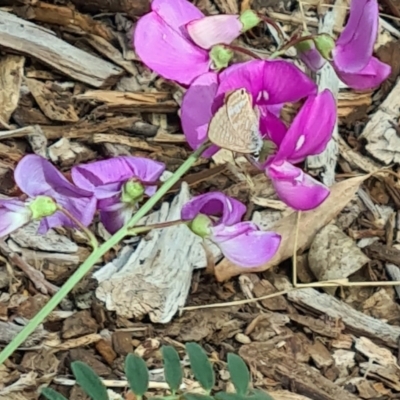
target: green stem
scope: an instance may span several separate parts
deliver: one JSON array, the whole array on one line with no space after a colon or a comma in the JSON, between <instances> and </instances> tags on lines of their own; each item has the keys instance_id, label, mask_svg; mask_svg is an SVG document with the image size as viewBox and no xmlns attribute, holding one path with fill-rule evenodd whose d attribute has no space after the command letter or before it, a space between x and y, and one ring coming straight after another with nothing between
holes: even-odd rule
<instances>
[{"instance_id":1,"label":"green stem","mask_svg":"<svg viewBox=\"0 0 400 400\"><path fill-rule=\"evenodd\" d=\"M85 261L49 301L29 322L3 350L0 354L0 365L2 365L13 353L46 318L68 294L74 287L91 269L100 258L129 234L129 230L154 207L154 206L167 192L190 168L210 144L205 144L193 153L160 188L155 195L150 198L134 215L128 223L112 236L109 240L93 251Z\"/></svg>"},{"instance_id":2,"label":"green stem","mask_svg":"<svg viewBox=\"0 0 400 400\"><path fill-rule=\"evenodd\" d=\"M261 60L262 58L250 50L244 48L239 46L237 46L230 44L231 45L224 44L223 46L226 48L230 49L233 51L245 54L256 59L257 59Z\"/></svg>"},{"instance_id":3,"label":"green stem","mask_svg":"<svg viewBox=\"0 0 400 400\"><path fill-rule=\"evenodd\" d=\"M271 54L272 55L268 58L270 59L274 59L282 55L284 55L289 48L304 41L311 40L313 40L314 35L308 35L310 36L306 36L295 38L290 41L286 44L280 49Z\"/></svg>"},{"instance_id":4,"label":"green stem","mask_svg":"<svg viewBox=\"0 0 400 400\"><path fill-rule=\"evenodd\" d=\"M175 220L173 221L168 221L160 223L150 225L136 226L128 230L129 235L135 235L147 232L154 229L161 229L182 224L187 224L191 222L192 221Z\"/></svg>"},{"instance_id":5,"label":"green stem","mask_svg":"<svg viewBox=\"0 0 400 400\"><path fill-rule=\"evenodd\" d=\"M99 246L99 244L94 234L86 227L74 216L66 209L59 205L57 207L60 212L61 212L70 219L84 232L88 239L91 246L92 246L93 250L96 250Z\"/></svg>"}]
</instances>

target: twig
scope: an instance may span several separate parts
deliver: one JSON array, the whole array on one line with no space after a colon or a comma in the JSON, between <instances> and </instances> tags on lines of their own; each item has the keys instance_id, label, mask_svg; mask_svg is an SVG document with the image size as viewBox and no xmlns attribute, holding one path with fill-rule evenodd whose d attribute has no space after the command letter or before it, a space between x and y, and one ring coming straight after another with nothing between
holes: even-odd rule
<instances>
[{"instance_id":1,"label":"twig","mask_svg":"<svg viewBox=\"0 0 400 400\"><path fill-rule=\"evenodd\" d=\"M294 244L293 253L293 263L292 282L294 287L297 287L297 250L298 242L299 228L299 224L301 215L301 211L298 211L296 223L296 227Z\"/></svg>"},{"instance_id":2,"label":"twig","mask_svg":"<svg viewBox=\"0 0 400 400\"><path fill-rule=\"evenodd\" d=\"M182 315L183 311L191 311L199 309L214 308L220 308L241 305L248 304L284 295L295 291L304 289L309 288L317 288L330 287L343 286L347 287L354 286L392 286L399 285L400 281L390 282L386 281L366 282L350 282L346 279L339 279L337 280L318 282L307 284L299 284L295 287L264 296L254 298L222 303L217 303L194 306L182 307L180 310L180 315Z\"/></svg>"}]
</instances>

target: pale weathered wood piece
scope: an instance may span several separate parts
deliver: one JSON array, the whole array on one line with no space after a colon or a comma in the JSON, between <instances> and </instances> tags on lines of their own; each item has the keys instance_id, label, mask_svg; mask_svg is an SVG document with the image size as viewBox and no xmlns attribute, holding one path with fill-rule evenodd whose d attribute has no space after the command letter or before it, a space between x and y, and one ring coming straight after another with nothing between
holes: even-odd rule
<instances>
[{"instance_id":1,"label":"pale weathered wood piece","mask_svg":"<svg viewBox=\"0 0 400 400\"><path fill-rule=\"evenodd\" d=\"M366 146L367 151L384 164L387 165L400 162L400 138L392 123L396 126L398 123L400 103L400 81L397 81L391 92L379 107L365 127L359 139L365 139L368 143Z\"/></svg>"},{"instance_id":2,"label":"pale weathered wood piece","mask_svg":"<svg viewBox=\"0 0 400 400\"><path fill-rule=\"evenodd\" d=\"M6 322L0 321L0 342L7 344L12 341L17 334L23 329L24 325L18 325L12 322ZM20 347L32 347L36 345L46 336L47 332L44 330L43 325L40 325L26 340Z\"/></svg>"},{"instance_id":3,"label":"pale weathered wood piece","mask_svg":"<svg viewBox=\"0 0 400 400\"><path fill-rule=\"evenodd\" d=\"M10 236L19 246L39 250L51 252L70 253L76 253L78 250L78 246L67 237L60 235L55 231L51 229L45 235L41 235L37 232L40 222L38 221L33 221L27 225L18 229L16 232L11 234Z\"/></svg>"},{"instance_id":4,"label":"pale weathered wood piece","mask_svg":"<svg viewBox=\"0 0 400 400\"><path fill-rule=\"evenodd\" d=\"M58 71L72 78L97 88L107 87L113 85L124 72L122 69L100 58L94 56L69 44L55 36L52 31L20 18L10 13L0 11L0 46L37 59Z\"/></svg>"},{"instance_id":5,"label":"pale weathered wood piece","mask_svg":"<svg viewBox=\"0 0 400 400\"><path fill-rule=\"evenodd\" d=\"M379 319L374 318L364 314L356 310L332 296L309 288L289 292L287 296L289 300L301 306L318 313L324 314L332 318L336 318L344 323L348 330L355 334L365 336L393 348L397 348L400 335L400 327L390 325ZM283 290L283 285L287 290L289 283L285 285L279 284L279 290Z\"/></svg>"},{"instance_id":6,"label":"pale weathered wood piece","mask_svg":"<svg viewBox=\"0 0 400 400\"><path fill-rule=\"evenodd\" d=\"M179 225L161 229L157 229L150 232L146 237L142 239L135 251L129 248L121 253L119 257L106 265L93 275L99 282L99 286L96 292L97 297L106 303L107 309L116 311L118 315L128 318L141 318L148 313L152 322L165 323L170 321L179 308L185 304L191 282L192 272L194 268L203 268L207 266L207 261L201 239L190 231L186 225ZM190 198L188 185L183 182L181 191L171 204L163 203L160 210L141 220L137 225L147 225L180 219L181 208ZM217 247L207 242L207 245L212 252L215 259L222 255Z\"/></svg>"}]
</instances>

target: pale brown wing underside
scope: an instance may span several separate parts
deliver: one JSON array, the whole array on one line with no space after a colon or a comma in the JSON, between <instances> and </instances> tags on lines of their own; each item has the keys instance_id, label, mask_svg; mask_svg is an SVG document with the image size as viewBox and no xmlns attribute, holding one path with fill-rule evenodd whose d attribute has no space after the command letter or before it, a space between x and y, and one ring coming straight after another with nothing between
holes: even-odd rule
<instances>
[{"instance_id":1,"label":"pale brown wing underside","mask_svg":"<svg viewBox=\"0 0 400 400\"><path fill-rule=\"evenodd\" d=\"M208 137L211 142L218 146L235 152L249 154L258 152L262 146L262 140L259 131L259 114L253 109L251 95L244 89L239 89L232 92L226 99L224 104L216 113L213 117L209 125L208 133Z\"/></svg>"}]
</instances>

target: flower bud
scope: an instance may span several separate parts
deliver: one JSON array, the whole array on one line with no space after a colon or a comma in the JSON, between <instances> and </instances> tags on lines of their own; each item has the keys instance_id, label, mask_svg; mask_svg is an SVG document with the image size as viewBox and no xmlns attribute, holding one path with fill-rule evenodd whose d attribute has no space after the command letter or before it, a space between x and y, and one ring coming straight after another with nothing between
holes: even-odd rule
<instances>
[{"instance_id":1,"label":"flower bud","mask_svg":"<svg viewBox=\"0 0 400 400\"><path fill-rule=\"evenodd\" d=\"M298 52L300 58L308 68L315 72L321 69L326 62L326 60L322 57L320 53L316 48L313 40L305 40L295 45Z\"/></svg>"},{"instance_id":2,"label":"flower bud","mask_svg":"<svg viewBox=\"0 0 400 400\"><path fill-rule=\"evenodd\" d=\"M204 238L210 235L210 227L212 223L211 219L205 215L203 214L198 214L188 225L188 226L192 231L194 233L202 238Z\"/></svg>"},{"instance_id":3,"label":"flower bud","mask_svg":"<svg viewBox=\"0 0 400 400\"><path fill-rule=\"evenodd\" d=\"M233 52L229 49L221 45L215 45L217 46L213 46L209 54L211 59L213 63L213 69L217 70L217 71L224 68L228 66L229 62L233 56Z\"/></svg>"},{"instance_id":4,"label":"flower bud","mask_svg":"<svg viewBox=\"0 0 400 400\"><path fill-rule=\"evenodd\" d=\"M47 196L37 196L28 206L32 213L32 220L39 220L42 218L50 216L54 214L57 210L57 203L51 198Z\"/></svg>"},{"instance_id":5,"label":"flower bud","mask_svg":"<svg viewBox=\"0 0 400 400\"><path fill-rule=\"evenodd\" d=\"M253 28L261 22L261 20L257 14L254 11L249 9L245 11L240 15L239 20L242 24L243 25L242 30L242 32L245 32Z\"/></svg>"},{"instance_id":6,"label":"flower bud","mask_svg":"<svg viewBox=\"0 0 400 400\"><path fill-rule=\"evenodd\" d=\"M335 47L335 42L331 36L327 34L319 34L321 35L317 35L314 39L314 42L317 49L322 56L324 58L329 61L333 60L332 59L332 51Z\"/></svg>"},{"instance_id":7,"label":"flower bud","mask_svg":"<svg viewBox=\"0 0 400 400\"><path fill-rule=\"evenodd\" d=\"M141 182L140 182L136 180L128 180L124 185L122 191L121 197L121 201L124 203L134 204L142 199L145 189Z\"/></svg>"}]
</instances>

